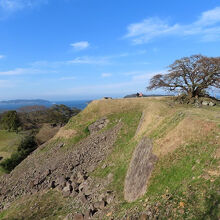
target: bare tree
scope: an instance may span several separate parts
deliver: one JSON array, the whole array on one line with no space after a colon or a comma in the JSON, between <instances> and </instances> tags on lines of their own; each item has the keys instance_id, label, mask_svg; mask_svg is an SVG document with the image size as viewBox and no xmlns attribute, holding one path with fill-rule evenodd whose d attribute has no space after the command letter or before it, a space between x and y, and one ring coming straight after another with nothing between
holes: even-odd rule
<instances>
[{"instance_id":1,"label":"bare tree","mask_svg":"<svg viewBox=\"0 0 220 220\"><path fill-rule=\"evenodd\" d=\"M208 57L200 55L191 55L193 56L183 58L175 61L174 63L170 65L167 74L158 74L152 77L149 86L146 88L149 90L161 88L165 89L169 91L176 91L180 90L181 92L186 94L190 97L198 97L202 96L206 93L208 88L213 87L220 88L220 57Z\"/></svg>"}]
</instances>

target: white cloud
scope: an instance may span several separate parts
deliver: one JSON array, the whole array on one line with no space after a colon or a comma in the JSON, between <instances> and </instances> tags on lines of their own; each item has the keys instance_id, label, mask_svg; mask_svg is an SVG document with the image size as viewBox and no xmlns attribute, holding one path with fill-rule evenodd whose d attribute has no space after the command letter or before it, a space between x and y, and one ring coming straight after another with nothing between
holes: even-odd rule
<instances>
[{"instance_id":1,"label":"white cloud","mask_svg":"<svg viewBox=\"0 0 220 220\"><path fill-rule=\"evenodd\" d=\"M82 50L87 49L90 45L88 41L82 41L78 42L70 44L70 46L71 46L76 50Z\"/></svg>"},{"instance_id":2,"label":"white cloud","mask_svg":"<svg viewBox=\"0 0 220 220\"><path fill-rule=\"evenodd\" d=\"M47 3L49 1L47 0L0 0L0 8L6 11L11 12L12 12L26 8L32 8L38 5L43 3Z\"/></svg>"},{"instance_id":3,"label":"white cloud","mask_svg":"<svg viewBox=\"0 0 220 220\"><path fill-rule=\"evenodd\" d=\"M72 60L68 61L67 61L64 63L71 64L107 64L109 63L109 59L106 57L91 57L86 56L82 57L78 57Z\"/></svg>"},{"instance_id":4,"label":"white cloud","mask_svg":"<svg viewBox=\"0 0 220 220\"><path fill-rule=\"evenodd\" d=\"M197 25L206 26L215 25L215 24L220 22L220 7L217 7L213 9L208 11L203 12L199 19L194 23Z\"/></svg>"},{"instance_id":5,"label":"white cloud","mask_svg":"<svg viewBox=\"0 0 220 220\"><path fill-rule=\"evenodd\" d=\"M18 75L33 74L40 74L54 72L54 71L43 70L41 69L25 68L16 68L16 69L5 71L0 72L0 75L4 75L8 76L13 75Z\"/></svg>"},{"instance_id":6,"label":"white cloud","mask_svg":"<svg viewBox=\"0 0 220 220\"><path fill-rule=\"evenodd\" d=\"M168 22L157 17L153 17L143 20L142 22L131 24L127 27L128 32L124 38L130 38L134 44L140 44L147 43L151 40L155 38L166 36L198 36L201 40L206 41L213 41L220 40L220 7L217 7L211 10L203 12L199 18L194 22L188 25L174 24L170 25Z\"/></svg>"},{"instance_id":7,"label":"white cloud","mask_svg":"<svg viewBox=\"0 0 220 220\"><path fill-rule=\"evenodd\" d=\"M5 56L1 54L0 55L0 59L6 58L5 57Z\"/></svg>"},{"instance_id":8,"label":"white cloud","mask_svg":"<svg viewBox=\"0 0 220 220\"><path fill-rule=\"evenodd\" d=\"M113 75L110 73L103 73L102 72L101 77L105 78L110 77Z\"/></svg>"},{"instance_id":9,"label":"white cloud","mask_svg":"<svg viewBox=\"0 0 220 220\"><path fill-rule=\"evenodd\" d=\"M146 82L150 79L155 75L159 73L162 74L166 73L166 71L164 70L160 71L150 72L143 72L139 74L134 75L132 78L133 81L142 81Z\"/></svg>"}]
</instances>

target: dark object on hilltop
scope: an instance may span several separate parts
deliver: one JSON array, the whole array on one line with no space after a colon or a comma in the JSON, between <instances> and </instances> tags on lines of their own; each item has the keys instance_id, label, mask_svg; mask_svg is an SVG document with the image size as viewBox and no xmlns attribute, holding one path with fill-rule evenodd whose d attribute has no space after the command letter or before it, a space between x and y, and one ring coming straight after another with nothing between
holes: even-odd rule
<instances>
[{"instance_id":1,"label":"dark object on hilltop","mask_svg":"<svg viewBox=\"0 0 220 220\"><path fill-rule=\"evenodd\" d=\"M208 57L200 55L192 55L194 56L187 57L177 60L169 66L168 74L156 74L150 81L150 85L146 88L150 90L161 88L165 89L169 91L174 91L182 94L186 94L189 98L196 97L204 97L205 94L207 94L207 88L213 87L220 88L220 57Z\"/></svg>"},{"instance_id":2,"label":"dark object on hilltop","mask_svg":"<svg viewBox=\"0 0 220 220\"><path fill-rule=\"evenodd\" d=\"M103 97L103 99L112 99L112 97Z\"/></svg>"},{"instance_id":3,"label":"dark object on hilltop","mask_svg":"<svg viewBox=\"0 0 220 220\"><path fill-rule=\"evenodd\" d=\"M10 131L18 131L18 129L21 124L19 117L16 111L10 111L3 113L1 117L0 124L1 129L4 129Z\"/></svg>"},{"instance_id":4,"label":"dark object on hilltop","mask_svg":"<svg viewBox=\"0 0 220 220\"><path fill-rule=\"evenodd\" d=\"M28 137L26 137L20 144L17 149L17 152L13 153L10 158L3 160L0 164L0 165L5 171L9 172L11 171L32 152L37 148L37 145L34 137L32 136Z\"/></svg>"},{"instance_id":5,"label":"dark object on hilltop","mask_svg":"<svg viewBox=\"0 0 220 220\"><path fill-rule=\"evenodd\" d=\"M142 94L141 98L142 97L155 97L166 96L168 95L155 95L157 94L148 95ZM138 93L134 94L124 96L124 98L134 98L138 96L136 95L140 93Z\"/></svg>"},{"instance_id":6,"label":"dark object on hilltop","mask_svg":"<svg viewBox=\"0 0 220 220\"><path fill-rule=\"evenodd\" d=\"M137 92L136 97L143 97L143 93L138 93Z\"/></svg>"}]
</instances>

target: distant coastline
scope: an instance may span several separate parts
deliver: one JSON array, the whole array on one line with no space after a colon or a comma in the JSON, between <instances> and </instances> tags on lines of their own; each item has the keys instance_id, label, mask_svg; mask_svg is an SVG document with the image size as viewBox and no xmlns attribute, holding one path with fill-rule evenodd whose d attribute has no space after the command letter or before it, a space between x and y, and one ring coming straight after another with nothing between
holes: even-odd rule
<instances>
[{"instance_id":1,"label":"distant coastline","mask_svg":"<svg viewBox=\"0 0 220 220\"><path fill-rule=\"evenodd\" d=\"M27 100L23 99L16 99L18 100L14 100L0 101L0 112L6 111L9 110L16 110L20 108L25 106L36 105L41 105L47 107L51 107L52 105L59 104L63 104L67 106L72 108L74 107L80 109L84 109L88 104L92 100L81 100L63 101L51 101L40 99Z\"/></svg>"}]
</instances>

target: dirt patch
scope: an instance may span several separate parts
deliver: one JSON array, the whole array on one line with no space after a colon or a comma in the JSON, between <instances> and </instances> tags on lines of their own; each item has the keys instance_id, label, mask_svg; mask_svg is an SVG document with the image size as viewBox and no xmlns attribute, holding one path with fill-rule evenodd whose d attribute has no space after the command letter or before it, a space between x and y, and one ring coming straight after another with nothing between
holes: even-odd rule
<instances>
[{"instance_id":1,"label":"dirt patch","mask_svg":"<svg viewBox=\"0 0 220 220\"><path fill-rule=\"evenodd\" d=\"M54 139L61 138L65 138L67 139L72 137L76 135L77 133L75 130L71 129L67 129L64 127L62 128L60 128L60 129L54 137Z\"/></svg>"},{"instance_id":2,"label":"dirt patch","mask_svg":"<svg viewBox=\"0 0 220 220\"><path fill-rule=\"evenodd\" d=\"M188 118L183 119L179 124L164 137L155 141L155 146L154 153L158 156L163 156L174 151L177 147L181 146L181 145L189 143L193 141L199 140L206 136L215 129L216 129L216 125L215 123L197 119L194 119L190 117L186 117Z\"/></svg>"},{"instance_id":3,"label":"dirt patch","mask_svg":"<svg viewBox=\"0 0 220 220\"><path fill-rule=\"evenodd\" d=\"M152 154L152 144L150 140L146 138L145 138L140 141L133 154L126 177L125 181L124 194L124 198L129 202L135 201L138 198L143 195L146 191L148 180L153 169L153 166L156 159L155 155Z\"/></svg>"},{"instance_id":4,"label":"dirt patch","mask_svg":"<svg viewBox=\"0 0 220 220\"><path fill-rule=\"evenodd\" d=\"M58 126L54 127L49 124L44 124L36 136L37 143L39 144L39 145L44 143L48 141L49 140L54 137L59 130L60 128L60 126Z\"/></svg>"}]
</instances>

